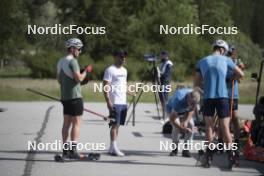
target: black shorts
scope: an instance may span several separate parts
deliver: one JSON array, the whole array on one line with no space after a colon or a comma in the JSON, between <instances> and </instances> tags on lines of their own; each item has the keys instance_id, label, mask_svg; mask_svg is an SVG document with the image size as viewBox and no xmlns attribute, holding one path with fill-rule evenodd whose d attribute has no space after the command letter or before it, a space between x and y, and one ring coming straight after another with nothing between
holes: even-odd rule
<instances>
[{"instance_id":1,"label":"black shorts","mask_svg":"<svg viewBox=\"0 0 264 176\"><path fill-rule=\"evenodd\" d=\"M233 99L233 105L232 110L238 110L238 99ZM231 99L229 99L230 107L231 105Z\"/></svg>"},{"instance_id":2,"label":"black shorts","mask_svg":"<svg viewBox=\"0 0 264 176\"><path fill-rule=\"evenodd\" d=\"M215 99L204 99L203 106L203 112L204 116L214 116L215 112L216 111L219 118L223 118L231 116L230 115L229 99L227 98L219 98Z\"/></svg>"},{"instance_id":3,"label":"black shorts","mask_svg":"<svg viewBox=\"0 0 264 176\"><path fill-rule=\"evenodd\" d=\"M63 113L64 115L77 116L81 116L83 113L84 105L83 107L83 102L82 98L78 98L76 99L66 100L62 101L63 107Z\"/></svg>"}]
</instances>

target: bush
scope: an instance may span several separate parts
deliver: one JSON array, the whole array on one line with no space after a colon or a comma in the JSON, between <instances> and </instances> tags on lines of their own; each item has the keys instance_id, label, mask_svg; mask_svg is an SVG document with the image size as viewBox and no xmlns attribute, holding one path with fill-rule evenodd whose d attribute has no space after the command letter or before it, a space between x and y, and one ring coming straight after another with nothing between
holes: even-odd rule
<instances>
[{"instance_id":1,"label":"bush","mask_svg":"<svg viewBox=\"0 0 264 176\"><path fill-rule=\"evenodd\" d=\"M27 65L31 70L31 76L34 78L55 78L56 76L56 66L58 61L62 56L62 54L53 50L42 53L40 53L32 56L28 55L29 56L25 56L23 60L25 61Z\"/></svg>"}]
</instances>

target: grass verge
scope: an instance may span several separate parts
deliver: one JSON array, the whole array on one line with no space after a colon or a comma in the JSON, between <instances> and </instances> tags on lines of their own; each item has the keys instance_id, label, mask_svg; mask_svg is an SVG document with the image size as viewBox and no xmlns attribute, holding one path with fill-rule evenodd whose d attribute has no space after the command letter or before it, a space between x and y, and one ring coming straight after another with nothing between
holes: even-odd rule
<instances>
[{"instance_id":1,"label":"grass verge","mask_svg":"<svg viewBox=\"0 0 264 176\"><path fill-rule=\"evenodd\" d=\"M36 95L30 92L26 91L27 88L31 88L50 95L53 96L58 97L60 96L59 85L56 80L52 79L41 79L19 78L0 78L0 101L49 101L49 99L38 95ZM239 102L243 104L251 104L255 102L255 99L257 83L253 82L248 79L244 79L239 86L240 99ZM89 82L89 85L82 86L82 90L83 96L85 101L100 102L104 101L103 93L99 92L94 92L94 83L101 83L99 82ZM141 99L140 97L140 102L155 102L154 94L150 92L146 93L143 93ZM173 82L172 87L173 91L179 84L187 86L191 86L191 82L179 83ZM261 88L260 96L264 93L263 88ZM132 97L128 97L128 101L130 101Z\"/></svg>"}]
</instances>

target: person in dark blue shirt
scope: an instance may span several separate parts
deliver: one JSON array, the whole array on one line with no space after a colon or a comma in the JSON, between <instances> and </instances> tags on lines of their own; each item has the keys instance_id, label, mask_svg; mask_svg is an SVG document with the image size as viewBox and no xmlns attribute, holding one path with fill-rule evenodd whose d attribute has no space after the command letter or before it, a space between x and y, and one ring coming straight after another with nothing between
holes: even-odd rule
<instances>
[{"instance_id":1,"label":"person in dark blue shirt","mask_svg":"<svg viewBox=\"0 0 264 176\"><path fill-rule=\"evenodd\" d=\"M164 107L168 99L168 87L167 89L166 86L170 85L171 80L172 68L173 64L171 60L169 60L169 53L167 51L163 51L160 53L161 63L161 64L159 68L160 76L160 84L162 87L163 85L165 89L161 89L164 90L166 91L164 91L159 93L159 95L161 102L163 106Z\"/></svg>"},{"instance_id":2,"label":"person in dark blue shirt","mask_svg":"<svg viewBox=\"0 0 264 176\"><path fill-rule=\"evenodd\" d=\"M234 74L233 70L228 70L227 77L228 77L227 80L228 93L230 105L230 109L232 108L231 121L231 122L233 125L234 130L234 134L235 144L236 142L239 146L240 140L239 142L240 130L238 116L238 107L239 91L238 86L239 80L236 80L232 78L233 74ZM237 59L237 52L235 47L234 46L230 46L228 51L227 56L231 58L234 63L240 68L243 70L244 70L244 65L242 62ZM232 107L231 106L232 103Z\"/></svg>"}]
</instances>

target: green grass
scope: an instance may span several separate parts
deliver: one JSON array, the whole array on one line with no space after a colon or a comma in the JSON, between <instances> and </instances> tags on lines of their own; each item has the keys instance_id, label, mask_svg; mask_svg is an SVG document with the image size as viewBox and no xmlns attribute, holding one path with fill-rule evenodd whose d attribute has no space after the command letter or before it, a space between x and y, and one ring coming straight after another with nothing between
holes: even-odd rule
<instances>
[{"instance_id":1,"label":"green grass","mask_svg":"<svg viewBox=\"0 0 264 176\"><path fill-rule=\"evenodd\" d=\"M0 69L0 101L49 101L48 98L33 94L33 93L26 91L27 88L31 88L47 94L52 96L59 97L60 95L59 85L56 80L52 79L37 79L27 78L31 75L31 70L25 67L9 67ZM239 96L240 94L239 102L243 104L250 104L255 103L256 90L257 84L250 79L251 71L245 71L245 77L239 85ZM93 83L101 83L98 81L96 82L90 82L88 85L82 86L82 93L85 101L101 102L105 101L102 93L93 91ZM154 94L150 92L146 93L143 93L141 99L140 97L140 102L155 102ZM192 77L185 78L185 82L180 83L176 82L172 83L172 90L171 95L179 84L186 86L192 86ZM262 84L260 92L260 96L264 94L264 84ZM130 101L132 97L128 96L128 101ZM261 81L264 83L264 76Z\"/></svg>"},{"instance_id":2,"label":"green grass","mask_svg":"<svg viewBox=\"0 0 264 176\"><path fill-rule=\"evenodd\" d=\"M31 88L50 95L55 97L59 97L60 93L59 89L59 85L56 80L52 79L41 79L19 78L0 78L0 101L50 101L50 99L34 94L25 90L28 88ZM239 84L240 90L240 103L246 104L251 103L251 104L255 102L256 89L257 83L250 81L247 77ZM96 102L104 102L103 93L93 91L93 84L101 82L90 82L88 85L82 86L82 91L85 101ZM150 92L146 93L143 93L141 99L140 97L140 102L155 102L154 94ZM191 86L191 82L186 82L184 83L173 83L173 91L179 84ZM132 97L128 96L128 101L130 101ZM264 91L262 87L262 94Z\"/></svg>"},{"instance_id":3,"label":"green grass","mask_svg":"<svg viewBox=\"0 0 264 176\"><path fill-rule=\"evenodd\" d=\"M60 96L59 85L56 80L52 79L40 79L20 78L1 78L0 81L0 101L47 101L51 100L47 98L30 92L25 89L30 88L44 93L55 97L59 97ZM96 83L100 83L98 82L90 82L88 85L82 86L82 93L85 101L102 102L104 101L104 98L103 93L99 92L94 92L93 89L93 84ZM154 102L154 98L153 93L143 93L142 97L140 98L140 102ZM132 97L128 97L128 101L130 101Z\"/></svg>"}]
</instances>

